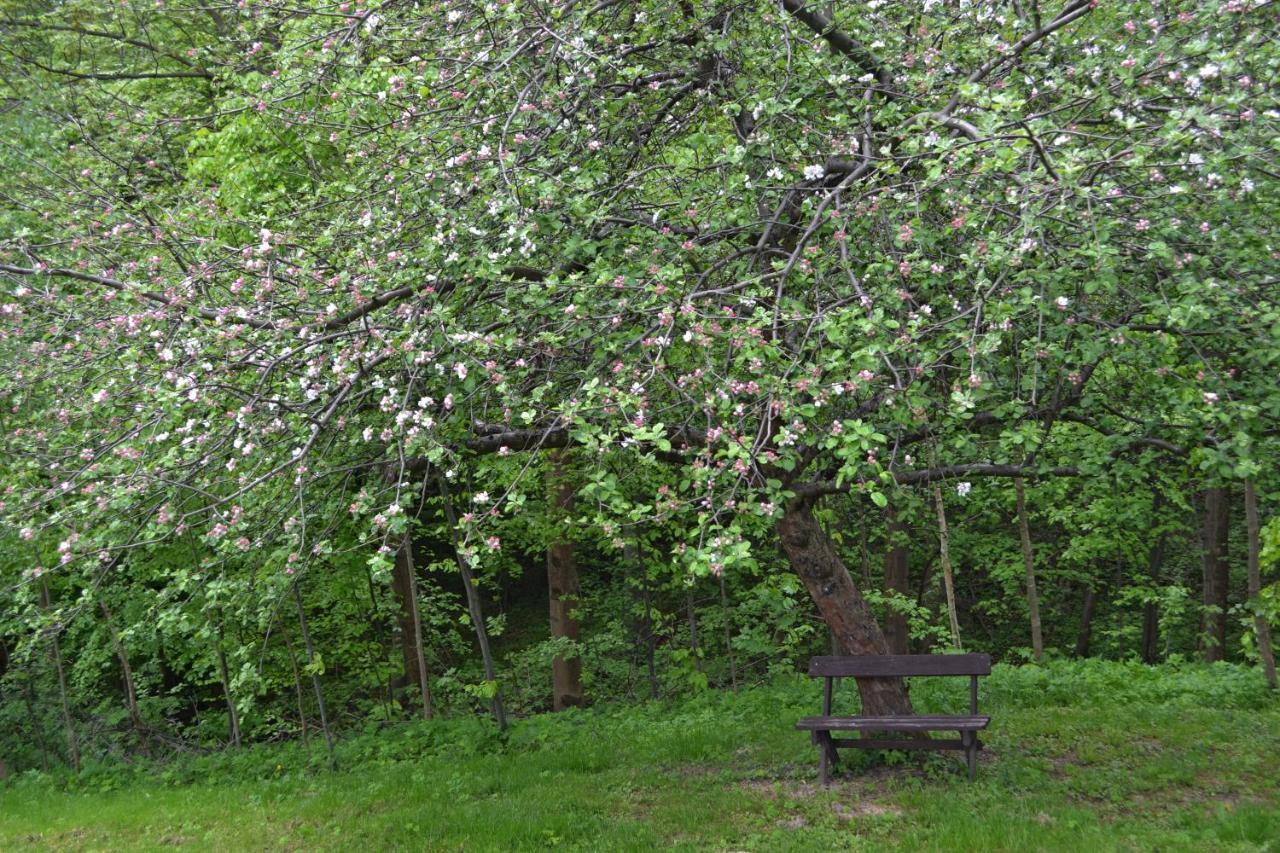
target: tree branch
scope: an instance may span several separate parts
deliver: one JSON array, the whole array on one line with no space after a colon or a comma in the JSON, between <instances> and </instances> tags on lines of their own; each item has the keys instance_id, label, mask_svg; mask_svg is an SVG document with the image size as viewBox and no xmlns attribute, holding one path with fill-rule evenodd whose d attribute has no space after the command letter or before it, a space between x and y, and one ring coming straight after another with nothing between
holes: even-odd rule
<instances>
[{"instance_id":1,"label":"tree branch","mask_svg":"<svg viewBox=\"0 0 1280 853\"><path fill-rule=\"evenodd\" d=\"M803 0L783 0L782 5L788 12L822 38L836 51L848 57L864 71L873 75L882 88L887 91L891 84L893 78L867 47L844 32L836 28L832 19L822 12L809 8Z\"/></svg>"}]
</instances>

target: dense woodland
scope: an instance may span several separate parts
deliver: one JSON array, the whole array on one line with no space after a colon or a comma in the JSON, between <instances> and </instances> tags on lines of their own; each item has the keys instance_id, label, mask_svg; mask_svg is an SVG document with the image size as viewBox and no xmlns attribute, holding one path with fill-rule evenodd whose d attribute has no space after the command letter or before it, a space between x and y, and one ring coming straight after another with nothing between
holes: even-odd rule
<instances>
[{"instance_id":1,"label":"dense woodland","mask_svg":"<svg viewBox=\"0 0 1280 853\"><path fill-rule=\"evenodd\" d=\"M1280 241L1280 32L1275 4L1259 0L808 2L800 0L446 0L0 1L0 671L0 770L60 769L295 739L332 761L335 737L424 717L494 718L760 684L818 654L978 650L1010 663L1064 657L1248 663L1275 686L1270 629L1280 628ZM858 685L869 713L904 713L912 700L898 679Z\"/></svg>"}]
</instances>

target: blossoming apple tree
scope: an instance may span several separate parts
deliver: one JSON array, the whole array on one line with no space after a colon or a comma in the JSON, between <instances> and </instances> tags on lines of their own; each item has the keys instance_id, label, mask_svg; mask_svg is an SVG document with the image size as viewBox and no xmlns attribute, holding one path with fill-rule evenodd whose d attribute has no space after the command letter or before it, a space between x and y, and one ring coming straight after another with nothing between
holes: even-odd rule
<instances>
[{"instance_id":1,"label":"blossoming apple tree","mask_svg":"<svg viewBox=\"0 0 1280 853\"><path fill-rule=\"evenodd\" d=\"M236 561L260 565L262 589L277 590L339 551L371 553L384 573L408 524L447 523L424 506L448 498L463 563L482 565L542 488L543 451L559 450L581 478L573 513L604 545L621 549L641 530L666 530L676 571L721 574L777 541L841 647L854 654L884 651L884 639L822 520L824 498L876 510L902 488L953 478L1095 475L1136 452L1190 456L1223 476L1251 476L1277 417L1277 41L1275 5L1257 0L922 2L644 0L640 2L400 2L66 3L51 12L24 0L0 3L5 106L0 247L4 513L25 550L10 593L33 597L44 573L73 573L85 599L137 550L188 541L206 558L202 584ZM870 712L907 709L900 683L868 681L859 687Z\"/></svg>"}]
</instances>

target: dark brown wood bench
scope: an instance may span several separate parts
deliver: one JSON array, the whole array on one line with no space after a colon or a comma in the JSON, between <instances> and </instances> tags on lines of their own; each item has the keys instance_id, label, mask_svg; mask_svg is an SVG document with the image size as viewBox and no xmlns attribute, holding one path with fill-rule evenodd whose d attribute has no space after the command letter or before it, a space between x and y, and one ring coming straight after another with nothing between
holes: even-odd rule
<instances>
[{"instance_id":1,"label":"dark brown wood bench","mask_svg":"<svg viewBox=\"0 0 1280 853\"><path fill-rule=\"evenodd\" d=\"M976 754L982 747L977 733L988 726L991 717L978 715L978 677L991 673L990 656L982 654L958 654L954 655L877 655L816 657L810 660L809 676L825 678L822 716L803 718L797 724L797 729L810 732L818 751L820 780L826 786L838 759L837 750L841 748L919 750L964 750L970 779L976 778ZM960 676L970 676L969 715L832 716L833 681L838 678L864 677ZM956 731L960 739L933 739L926 733L935 731ZM922 737L894 739L881 736L890 732L925 734ZM832 732L851 731L862 733L859 738L834 738Z\"/></svg>"}]
</instances>

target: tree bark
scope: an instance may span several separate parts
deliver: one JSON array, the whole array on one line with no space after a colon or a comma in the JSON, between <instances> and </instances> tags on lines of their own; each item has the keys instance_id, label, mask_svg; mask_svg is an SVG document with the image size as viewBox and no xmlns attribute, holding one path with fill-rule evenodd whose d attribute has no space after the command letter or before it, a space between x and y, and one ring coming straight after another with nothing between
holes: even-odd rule
<instances>
[{"instance_id":1,"label":"tree bark","mask_svg":"<svg viewBox=\"0 0 1280 853\"><path fill-rule=\"evenodd\" d=\"M819 612L838 642L843 653L853 655L883 655L889 653L886 640L869 607L855 585L832 540L815 517L810 503L799 499L789 503L775 527L790 565L805 585L818 608ZM857 680L863 711L865 715L899 715L913 713L905 685L901 678L868 678Z\"/></svg>"},{"instance_id":2,"label":"tree bark","mask_svg":"<svg viewBox=\"0 0 1280 853\"><path fill-rule=\"evenodd\" d=\"M415 691L421 692L421 676L417 661L417 650L415 624L421 620L415 618L415 590L413 564L411 555L405 555L403 546L396 551L391 578L391 586L397 604L396 615L396 631L403 671L403 684L412 685Z\"/></svg>"},{"instance_id":3,"label":"tree bark","mask_svg":"<svg viewBox=\"0 0 1280 853\"><path fill-rule=\"evenodd\" d=\"M230 734L232 745L236 748L241 747L241 736L237 712L229 681L229 672L222 643L223 635L221 626L219 624L215 650L221 682L228 711Z\"/></svg>"},{"instance_id":4,"label":"tree bark","mask_svg":"<svg viewBox=\"0 0 1280 853\"><path fill-rule=\"evenodd\" d=\"M1227 545L1229 516L1228 494L1225 488L1216 486L1205 489L1205 505L1202 573L1203 577L1202 602L1205 608L1201 624L1201 649L1206 663L1225 660L1228 595L1228 578Z\"/></svg>"},{"instance_id":5,"label":"tree bark","mask_svg":"<svg viewBox=\"0 0 1280 853\"><path fill-rule=\"evenodd\" d=\"M1245 482L1245 502L1248 539L1248 593L1251 600L1257 598L1261 590L1260 556L1261 556L1260 525L1255 487L1251 480ZM1271 640L1270 626L1264 617L1255 613L1254 624L1259 653L1263 666L1267 684L1273 690L1277 688L1277 675L1275 658Z\"/></svg>"},{"instance_id":6,"label":"tree bark","mask_svg":"<svg viewBox=\"0 0 1280 853\"><path fill-rule=\"evenodd\" d=\"M304 747L310 756L311 750L307 719L305 711L304 694L296 655L286 630L281 629L283 635L293 674L296 701L299 714L301 731Z\"/></svg>"},{"instance_id":7,"label":"tree bark","mask_svg":"<svg viewBox=\"0 0 1280 853\"><path fill-rule=\"evenodd\" d=\"M303 602L300 591L299 579L295 578L292 586L292 590L300 623L300 630L304 643L304 647L307 657L307 664L311 669L311 680L317 703L317 708L326 745L328 765L332 769L337 767L332 735L329 725L326 705L318 673L315 666L315 652L310 635Z\"/></svg>"},{"instance_id":8,"label":"tree bark","mask_svg":"<svg viewBox=\"0 0 1280 853\"><path fill-rule=\"evenodd\" d=\"M58 639L58 626L51 632L51 649L59 685L60 699L65 735L68 746L68 753L73 769L77 774L80 770L80 756L78 738L75 730L71 713L63 660ZM46 612L51 608L47 582L42 576L41 581L41 602L43 608Z\"/></svg>"},{"instance_id":9,"label":"tree bark","mask_svg":"<svg viewBox=\"0 0 1280 853\"><path fill-rule=\"evenodd\" d=\"M563 452L557 451L550 455L547 483L549 503L552 507L552 519L557 531L557 540L548 545L546 559L549 596L550 628L552 639L566 639L576 643L580 636L580 627L575 614L578 606L580 589L573 542L565 529L574 508L574 489L567 475ZM581 677L581 660L576 654L569 657L558 655L553 661L552 683L553 711L559 711L569 707L580 707L585 703Z\"/></svg>"},{"instance_id":10,"label":"tree bark","mask_svg":"<svg viewBox=\"0 0 1280 853\"><path fill-rule=\"evenodd\" d=\"M885 511L886 535L884 590L888 596L906 596L909 592L909 574L908 551L905 545L906 529L900 520L893 505L889 504ZM890 604L885 617L883 631L890 654L908 654L909 632L906 615Z\"/></svg>"},{"instance_id":11,"label":"tree bark","mask_svg":"<svg viewBox=\"0 0 1280 853\"><path fill-rule=\"evenodd\" d=\"M932 487L938 523L940 563L942 567L945 593L953 647L957 649L962 648L954 586L952 567L949 554L949 536L946 519L944 503L940 486L935 482Z\"/></svg>"},{"instance_id":12,"label":"tree bark","mask_svg":"<svg viewBox=\"0 0 1280 853\"><path fill-rule=\"evenodd\" d=\"M480 599L470 568L459 547L458 536L458 519L445 478L441 476L438 481L451 539L455 561L461 574L470 617L478 639L486 680L493 690L490 706L500 731L506 731L507 723L501 689L496 678L496 670L489 642Z\"/></svg>"},{"instance_id":13,"label":"tree bark","mask_svg":"<svg viewBox=\"0 0 1280 853\"><path fill-rule=\"evenodd\" d=\"M417 592L417 581L412 533L407 531L402 540L395 557L395 571L402 574L404 579L404 600L409 610L409 619L411 631L410 640L413 656L413 670L414 676L411 680L417 684L421 700L422 718L428 720L432 718L433 711L429 672L427 667L422 636L421 614Z\"/></svg>"},{"instance_id":14,"label":"tree bark","mask_svg":"<svg viewBox=\"0 0 1280 853\"><path fill-rule=\"evenodd\" d=\"M1039 662L1043 655L1043 640L1034 563L1034 557L1029 529L1028 514L1026 508L1023 478L1014 478L1018 519L1026 582L1026 596L1029 609L1032 646L1034 659Z\"/></svg>"},{"instance_id":15,"label":"tree bark","mask_svg":"<svg viewBox=\"0 0 1280 853\"><path fill-rule=\"evenodd\" d=\"M99 603L121 667L123 684L125 689L126 705L130 720L144 752L149 753L147 732L139 711L135 684L131 667L121 636L115 625L113 616L105 601L100 599Z\"/></svg>"}]
</instances>

